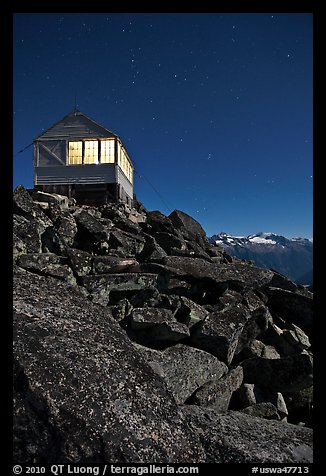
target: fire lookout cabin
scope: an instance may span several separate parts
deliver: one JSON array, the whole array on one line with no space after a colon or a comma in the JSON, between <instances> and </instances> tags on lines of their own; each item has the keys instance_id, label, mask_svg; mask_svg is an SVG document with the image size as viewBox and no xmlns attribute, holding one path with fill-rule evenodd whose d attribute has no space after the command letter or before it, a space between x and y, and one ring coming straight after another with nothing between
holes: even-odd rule
<instances>
[{"instance_id":1,"label":"fire lookout cabin","mask_svg":"<svg viewBox=\"0 0 326 476\"><path fill-rule=\"evenodd\" d=\"M86 116L78 110L74 110L34 139L34 191L63 194L76 199L77 203L87 204L117 202L124 202L132 207L133 195L133 166L129 156L120 138L115 134Z\"/></svg>"}]
</instances>

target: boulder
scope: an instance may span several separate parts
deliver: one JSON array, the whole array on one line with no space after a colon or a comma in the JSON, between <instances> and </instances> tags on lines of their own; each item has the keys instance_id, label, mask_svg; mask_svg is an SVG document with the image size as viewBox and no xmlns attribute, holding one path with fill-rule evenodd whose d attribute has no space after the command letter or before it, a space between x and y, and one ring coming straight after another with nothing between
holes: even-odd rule
<instances>
[{"instance_id":1,"label":"boulder","mask_svg":"<svg viewBox=\"0 0 326 476\"><path fill-rule=\"evenodd\" d=\"M237 412L231 411L226 414L221 414L214 409L184 404L181 408L194 432L197 432L206 451L206 463L249 463L253 464L266 463L277 463L296 464L311 463L313 459L313 448L312 430L277 421L271 421Z\"/></svg>"},{"instance_id":2,"label":"boulder","mask_svg":"<svg viewBox=\"0 0 326 476\"><path fill-rule=\"evenodd\" d=\"M280 358L280 355L273 346L267 345L257 339L253 339L236 355L235 360L237 362L241 362L241 361L255 357L261 357L271 359Z\"/></svg>"},{"instance_id":3,"label":"boulder","mask_svg":"<svg viewBox=\"0 0 326 476\"><path fill-rule=\"evenodd\" d=\"M109 305L108 307L111 313L115 320L119 322L124 320L131 312L133 307L132 306L129 301L125 298L120 300L119 300L118 304L113 305Z\"/></svg>"},{"instance_id":4,"label":"boulder","mask_svg":"<svg viewBox=\"0 0 326 476\"><path fill-rule=\"evenodd\" d=\"M84 276L82 279L82 283L86 290L91 293L94 301L100 304L107 305L109 301L109 295L111 291L138 291L148 287L156 287L157 283L157 275L153 274L118 273L113 274L93 275Z\"/></svg>"},{"instance_id":5,"label":"boulder","mask_svg":"<svg viewBox=\"0 0 326 476\"><path fill-rule=\"evenodd\" d=\"M130 301L133 306L137 308L137 307L141 308L142 307L159 307L160 299L160 294L158 290L154 287L148 287L139 291L130 298Z\"/></svg>"},{"instance_id":6,"label":"boulder","mask_svg":"<svg viewBox=\"0 0 326 476\"><path fill-rule=\"evenodd\" d=\"M141 229L137 222L130 220L123 211L119 210L116 206L108 204L101 207L101 214L103 218L108 218L113 221L115 226L121 230L132 233L136 234L141 232Z\"/></svg>"},{"instance_id":7,"label":"boulder","mask_svg":"<svg viewBox=\"0 0 326 476\"><path fill-rule=\"evenodd\" d=\"M200 350L180 344L178 344L163 351L159 351L142 347L141 350L146 356L147 361L154 371L160 375L165 381L169 389L174 396L178 404L184 403L200 386L213 379L218 379L224 375L228 370L227 366L212 355Z\"/></svg>"},{"instance_id":8,"label":"boulder","mask_svg":"<svg viewBox=\"0 0 326 476\"><path fill-rule=\"evenodd\" d=\"M14 246L14 253L17 255L22 252L29 253L41 253L42 249L41 235L44 231L44 226L40 224L40 222L34 219L28 219L22 216L14 215L13 220Z\"/></svg>"},{"instance_id":9,"label":"boulder","mask_svg":"<svg viewBox=\"0 0 326 476\"><path fill-rule=\"evenodd\" d=\"M211 313L202 323L202 325L197 327L195 332L191 335L191 345L211 353L217 357L228 365L231 363L238 345L239 339L242 331L249 317L249 312L242 307L230 307L223 310Z\"/></svg>"},{"instance_id":10,"label":"boulder","mask_svg":"<svg viewBox=\"0 0 326 476\"><path fill-rule=\"evenodd\" d=\"M131 265L136 265L137 263L136 259L129 258L129 259L110 256L95 256L93 262L93 274L101 274L120 273L128 270Z\"/></svg>"},{"instance_id":11,"label":"boulder","mask_svg":"<svg viewBox=\"0 0 326 476\"><path fill-rule=\"evenodd\" d=\"M129 335L138 342L148 346L158 345L162 344L164 346L187 339L190 335L189 330L187 326L177 321L171 311L167 309L153 308L134 308L131 313L130 319L128 325L132 332Z\"/></svg>"},{"instance_id":12,"label":"boulder","mask_svg":"<svg viewBox=\"0 0 326 476\"><path fill-rule=\"evenodd\" d=\"M182 296L179 299L180 306L177 312L176 317L179 321L185 323L190 329L193 325L205 320L209 314L207 310L190 299L186 297Z\"/></svg>"},{"instance_id":13,"label":"boulder","mask_svg":"<svg viewBox=\"0 0 326 476\"><path fill-rule=\"evenodd\" d=\"M13 213L23 216L28 219L33 219L39 223L44 229L49 226L53 226L51 221L44 212L41 207L34 203L32 197L25 188L21 184L14 190L13 199Z\"/></svg>"},{"instance_id":14,"label":"boulder","mask_svg":"<svg viewBox=\"0 0 326 476\"><path fill-rule=\"evenodd\" d=\"M262 306L251 311L250 316L247 320L243 328L240 336L238 342L236 352L239 352L252 341L255 337L260 335L264 331L268 328L268 323L272 321L272 317L267 307Z\"/></svg>"},{"instance_id":15,"label":"boulder","mask_svg":"<svg viewBox=\"0 0 326 476\"><path fill-rule=\"evenodd\" d=\"M307 291L306 294L303 294L273 287L269 287L264 290L268 298L268 306L273 314L274 312L280 315L283 319L300 327L311 339L313 318L313 294Z\"/></svg>"},{"instance_id":16,"label":"boulder","mask_svg":"<svg viewBox=\"0 0 326 476\"><path fill-rule=\"evenodd\" d=\"M125 257L134 257L142 252L145 244L145 239L140 235L135 235L118 229L115 227L111 229L109 243L110 248L116 249L120 251Z\"/></svg>"},{"instance_id":17,"label":"boulder","mask_svg":"<svg viewBox=\"0 0 326 476\"><path fill-rule=\"evenodd\" d=\"M197 436L189 427L165 384L153 371L142 356L133 346L107 309L91 303L76 289L57 280L25 272L14 277L14 382L15 396L14 419L14 460L22 464L58 464L77 463L81 464L116 463L172 463L201 462L205 460L205 454Z\"/></svg>"},{"instance_id":18,"label":"boulder","mask_svg":"<svg viewBox=\"0 0 326 476\"><path fill-rule=\"evenodd\" d=\"M76 285L76 281L72 271L69 266L63 264L64 258L51 253L37 253L35 254L29 254L21 255L17 261L18 266L31 272L37 273L46 276L51 276L58 279L65 281L72 285Z\"/></svg>"},{"instance_id":19,"label":"boulder","mask_svg":"<svg viewBox=\"0 0 326 476\"><path fill-rule=\"evenodd\" d=\"M288 326L286 329L282 329L274 323L270 322L266 332L263 332L260 337L261 340L268 345L273 346L281 356L286 356L292 354L296 354L301 352L304 350L308 350L311 346L308 336L304 332L304 331L297 326L293 324L284 322L282 325Z\"/></svg>"},{"instance_id":20,"label":"boulder","mask_svg":"<svg viewBox=\"0 0 326 476\"><path fill-rule=\"evenodd\" d=\"M282 393L270 390L265 388L261 388L256 385L252 384L243 384L233 393L230 405L230 409L239 410L258 404L267 403L272 403L276 409L278 413L280 421L288 416L288 410Z\"/></svg>"},{"instance_id":21,"label":"boulder","mask_svg":"<svg viewBox=\"0 0 326 476\"><path fill-rule=\"evenodd\" d=\"M278 412L276 407L270 402L264 402L260 403L257 403L245 408L241 410L240 411L248 415L261 418L264 418L268 420L281 420L281 418Z\"/></svg>"},{"instance_id":22,"label":"boulder","mask_svg":"<svg viewBox=\"0 0 326 476\"><path fill-rule=\"evenodd\" d=\"M78 242L91 240L97 242L104 240L104 241L108 240L108 232L105 226L96 218L88 211L82 209L75 211L74 215L78 228L79 232L78 237Z\"/></svg>"},{"instance_id":23,"label":"boulder","mask_svg":"<svg viewBox=\"0 0 326 476\"><path fill-rule=\"evenodd\" d=\"M94 257L92 255L85 251L73 248L67 248L66 251L70 264L70 265L74 272L76 276L81 277L85 276L91 273L93 261Z\"/></svg>"},{"instance_id":24,"label":"boulder","mask_svg":"<svg viewBox=\"0 0 326 476\"><path fill-rule=\"evenodd\" d=\"M184 238L191 241L191 240L195 241L201 245L205 245L206 236L205 232L199 223L193 218L187 214L179 210L174 210L169 216L169 218L176 229L180 231Z\"/></svg>"},{"instance_id":25,"label":"boulder","mask_svg":"<svg viewBox=\"0 0 326 476\"><path fill-rule=\"evenodd\" d=\"M146 236L146 241L142 250L138 257L141 260L146 260L150 261L163 258L163 257L167 256L167 254L164 250L157 242L154 237L148 236L147 238Z\"/></svg>"},{"instance_id":26,"label":"boulder","mask_svg":"<svg viewBox=\"0 0 326 476\"><path fill-rule=\"evenodd\" d=\"M179 235L174 226L172 222L169 218L158 211L151 211L147 213L146 225L149 225L150 228L146 227L147 232L151 231L150 235L157 232L165 232L173 234L177 236Z\"/></svg>"},{"instance_id":27,"label":"boulder","mask_svg":"<svg viewBox=\"0 0 326 476\"><path fill-rule=\"evenodd\" d=\"M61 195L54 193L48 193L40 191L37 191L33 193L33 200L35 201L48 203L53 203L58 205L62 208L68 208L69 203L69 199L67 196Z\"/></svg>"},{"instance_id":28,"label":"boulder","mask_svg":"<svg viewBox=\"0 0 326 476\"><path fill-rule=\"evenodd\" d=\"M213 379L198 389L187 403L209 407L213 407L217 411L224 413L228 410L231 397L234 391L238 389L241 385L243 380L243 370L241 366L239 366L232 369L225 375L221 378L217 379Z\"/></svg>"},{"instance_id":29,"label":"boulder","mask_svg":"<svg viewBox=\"0 0 326 476\"><path fill-rule=\"evenodd\" d=\"M56 230L61 240L65 245L70 247L73 246L76 234L78 230L76 222L73 216L69 212L65 211L56 219L54 223L54 227Z\"/></svg>"},{"instance_id":30,"label":"boulder","mask_svg":"<svg viewBox=\"0 0 326 476\"><path fill-rule=\"evenodd\" d=\"M171 254L171 250L175 249L184 250L186 249L186 243L182 240L180 239L176 236L172 234L164 232L157 232L154 236L157 243L163 248L165 252L169 255Z\"/></svg>"},{"instance_id":31,"label":"boulder","mask_svg":"<svg viewBox=\"0 0 326 476\"><path fill-rule=\"evenodd\" d=\"M302 353L288 356L280 359L268 359L260 357L256 357L246 360L241 363L244 371L244 381L247 383L254 383L261 387L265 387L269 389L281 392L291 392L303 389L312 386L312 374L313 370L312 363L312 356L308 353Z\"/></svg>"},{"instance_id":32,"label":"boulder","mask_svg":"<svg viewBox=\"0 0 326 476\"><path fill-rule=\"evenodd\" d=\"M238 291L255 287L260 287L269 283L274 273L267 269L256 268L254 266L239 262L227 264L210 263L203 259L172 256L169 256L159 261L177 276L189 278L193 280L204 280L207 284L210 282L217 285L227 283L230 289ZM222 287L223 291L226 289Z\"/></svg>"}]
</instances>

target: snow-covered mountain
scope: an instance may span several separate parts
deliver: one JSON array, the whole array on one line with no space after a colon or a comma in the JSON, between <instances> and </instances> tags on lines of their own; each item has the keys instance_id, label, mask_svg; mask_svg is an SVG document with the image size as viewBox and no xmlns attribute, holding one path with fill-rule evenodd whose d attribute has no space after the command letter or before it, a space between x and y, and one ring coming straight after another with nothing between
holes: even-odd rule
<instances>
[{"instance_id":1,"label":"snow-covered mountain","mask_svg":"<svg viewBox=\"0 0 326 476\"><path fill-rule=\"evenodd\" d=\"M231 255L244 259L254 261L257 266L273 269L285 275L297 283L308 285L312 285L313 253L313 245L312 241L305 238L287 238L271 232L263 232L247 236L233 236L222 232L209 238L210 242L221 246Z\"/></svg>"}]
</instances>

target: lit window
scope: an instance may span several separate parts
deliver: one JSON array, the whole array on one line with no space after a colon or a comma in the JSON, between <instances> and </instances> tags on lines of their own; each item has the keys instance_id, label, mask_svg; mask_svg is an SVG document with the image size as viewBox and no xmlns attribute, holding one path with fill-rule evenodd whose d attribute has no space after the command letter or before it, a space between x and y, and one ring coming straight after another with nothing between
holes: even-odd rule
<instances>
[{"instance_id":1,"label":"lit window","mask_svg":"<svg viewBox=\"0 0 326 476\"><path fill-rule=\"evenodd\" d=\"M114 151L114 139L110 140L102 140L101 143L101 163L113 163L115 162Z\"/></svg>"},{"instance_id":2,"label":"lit window","mask_svg":"<svg viewBox=\"0 0 326 476\"><path fill-rule=\"evenodd\" d=\"M97 140L93 140L91 141L85 141L84 162L84 164L98 164L98 142Z\"/></svg>"},{"instance_id":3,"label":"lit window","mask_svg":"<svg viewBox=\"0 0 326 476\"><path fill-rule=\"evenodd\" d=\"M74 142L69 142L69 165L78 165L82 164L82 141Z\"/></svg>"}]
</instances>

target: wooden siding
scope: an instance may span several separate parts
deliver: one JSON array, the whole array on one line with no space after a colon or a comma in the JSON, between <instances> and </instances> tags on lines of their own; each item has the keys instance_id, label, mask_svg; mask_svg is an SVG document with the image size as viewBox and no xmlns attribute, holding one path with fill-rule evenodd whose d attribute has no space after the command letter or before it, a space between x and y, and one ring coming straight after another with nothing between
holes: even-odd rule
<instances>
[{"instance_id":1,"label":"wooden siding","mask_svg":"<svg viewBox=\"0 0 326 476\"><path fill-rule=\"evenodd\" d=\"M38 136L35 140L42 141L47 140L64 140L76 138L110 138L117 137L114 133L103 127L98 124L78 111L77 113L72 112L66 116L44 132Z\"/></svg>"},{"instance_id":2,"label":"wooden siding","mask_svg":"<svg viewBox=\"0 0 326 476\"><path fill-rule=\"evenodd\" d=\"M35 167L35 185L67 184L92 184L115 183L117 182L117 171L118 167L114 164L102 164L98 165L85 165L65 166L43 167ZM121 185L125 188L123 184Z\"/></svg>"},{"instance_id":3,"label":"wooden siding","mask_svg":"<svg viewBox=\"0 0 326 476\"><path fill-rule=\"evenodd\" d=\"M117 181L123 188L128 196L132 199L133 199L133 187L132 185L127 178L118 165L117 170Z\"/></svg>"}]
</instances>

